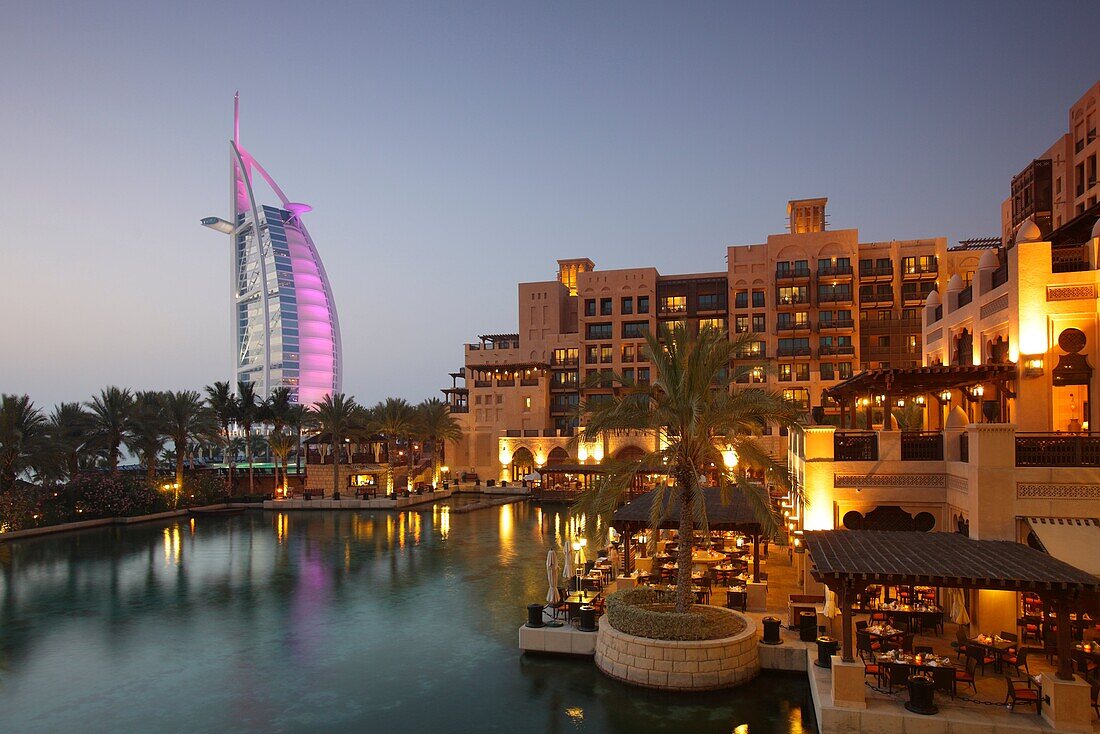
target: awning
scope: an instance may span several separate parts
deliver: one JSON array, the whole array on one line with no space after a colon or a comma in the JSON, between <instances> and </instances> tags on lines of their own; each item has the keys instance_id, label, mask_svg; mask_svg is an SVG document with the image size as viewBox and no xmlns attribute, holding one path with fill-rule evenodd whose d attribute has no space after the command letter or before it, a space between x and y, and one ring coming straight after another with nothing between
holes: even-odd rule
<instances>
[{"instance_id":1,"label":"awning","mask_svg":"<svg viewBox=\"0 0 1100 734\"><path fill-rule=\"evenodd\" d=\"M1028 517L1027 521L1038 540L1049 555L1096 576L1100 576L1100 520L1092 518L1072 518Z\"/></svg>"}]
</instances>

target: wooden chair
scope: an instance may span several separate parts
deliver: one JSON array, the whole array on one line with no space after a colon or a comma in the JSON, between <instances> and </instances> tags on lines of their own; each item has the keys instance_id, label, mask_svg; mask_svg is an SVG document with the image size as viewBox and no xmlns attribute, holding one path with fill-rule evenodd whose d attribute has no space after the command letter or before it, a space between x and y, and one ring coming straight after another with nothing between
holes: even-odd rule
<instances>
[{"instance_id":1,"label":"wooden chair","mask_svg":"<svg viewBox=\"0 0 1100 734\"><path fill-rule=\"evenodd\" d=\"M936 667L930 669L934 685L934 689L947 694L953 699L956 694L956 670L951 667Z\"/></svg>"},{"instance_id":2,"label":"wooden chair","mask_svg":"<svg viewBox=\"0 0 1100 734\"><path fill-rule=\"evenodd\" d=\"M1083 677L1090 680L1098 668L1098 664L1094 659L1082 652L1078 651L1072 651L1072 660L1075 670Z\"/></svg>"},{"instance_id":3,"label":"wooden chair","mask_svg":"<svg viewBox=\"0 0 1100 734\"><path fill-rule=\"evenodd\" d=\"M887 663L885 666L885 674L887 686L892 690L895 686L905 688L908 684L908 679L910 675L910 666L902 663Z\"/></svg>"},{"instance_id":4,"label":"wooden chair","mask_svg":"<svg viewBox=\"0 0 1100 734\"><path fill-rule=\"evenodd\" d=\"M1001 659L1003 663L1014 667L1016 672L1017 676L1021 675L1021 669L1024 674L1030 675L1028 667L1027 658L1031 648L1022 647L1021 648L1008 650L1003 653Z\"/></svg>"},{"instance_id":5,"label":"wooden chair","mask_svg":"<svg viewBox=\"0 0 1100 734\"><path fill-rule=\"evenodd\" d=\"M933 654L933 647L928 645L914 645L911 651L915 654Z\"/></svg>"},{"instance_id":6,"label":"wooden chair","mask_svg":"<svg viewBox=\"0 0 1100 734\"><path fill-rule=\"evenodd\" d=\"M1011 712L1017 703L1034 704L1038 713L1040 700L1038 691L1030 677L1022 678L1014 678L1005 674L1005 678L1007 689L1005 702Z\"/></svg>"},{"instance_id":7,"label":"wooden chair","mask_svg":"<svg viewBox=\"0 0 1100 734\"><path fill-rule=\"evenodd\" d=\"M738 609L742 612L746 612L747 602L747 591L729 591L727 594L727 600L726 607L732 609Z\"/></svg>"},{"instance_id":8,"label":"wooden chair","mask_svg":"<svg viewBox=\"0 0 1100 734\"><path fill-rule=\"evenodd\" d=\"M864 664L865 672L865 677L869 675L874 676L876 683L881 683L883 672L882 666L875 661L874 653L870 650L869 645L862 645L857 641L857 652Z\"/></svg>"},{"instance_id":9,"label":"wooden chair","mask_svg":"<svg viewBox=\"0 0 1100 734\"><path fill-rule=\"evenodd\" d=\"M1092 680L1090 693L1091 697L1091 704L1098 718L1100 718L1100 701L1098 701L1098 697L1100 697L1100 678Z\"/></svg>"},{"instance_id":10,"label":"wooden chair","mask_svg":"<svg viewBox=\"0 0 1100 734\"><path fill-rule=\"evenodd\" d=\"M976 670L978 663L978 658L968 653L964 669L955 671L956 691L957 693L957 684L960 682L971 686L975 694L977 693L976 684Z\"/></svg>"},{"instance_id":11,"label":"wooden chair","mask_svg":"<svg viewBox=\"0 0 1100 734\"><path fill-rule=\"evenodd\" d=\"M956 641L951 643L951 646L957 650L957 660L967 653L968 647L967 648L968 638L965 631L960 627L956 629Z\"/></svg>"},{"instance_id":12,"label":"wooden chair","mask_svg":"<svg viewBox=\"0 0 1100 734\"><path fill-rule=\"evenodd\" d=\"M865 630L869 626L869 622L865 620L855 622L855 628L857 632Z\"/></svg>"}]
</instances>

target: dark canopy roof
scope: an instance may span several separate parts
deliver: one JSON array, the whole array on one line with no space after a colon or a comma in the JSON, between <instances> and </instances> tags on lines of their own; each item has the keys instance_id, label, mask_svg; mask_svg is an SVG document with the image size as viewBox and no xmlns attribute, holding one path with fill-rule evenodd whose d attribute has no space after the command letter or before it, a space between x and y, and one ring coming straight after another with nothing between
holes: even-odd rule
<instances>
[{"instance_id":1,"label":"dark canopy roof","mask_svg":"<svg viewBox=\"0 0 1100 734\"><path fill-rule=\"evenodd\" d=\"M883 368L864 371L824 391L826 395L841 402L869 394L889 394L899 397L971 386L984 381L1010 379L1016 377L1017 369L1016 364L986 364L982 365L937 365L902 368Z\"/></svg>"},{"instance_id":2,"label":"dark canopy roof","mask_svg":"<svg viewBox=\"0 0 1100 734\"><path fill-rule=\"evenodd\" d=\"M609 470L602 465L563 463L549 463L535 470L544 475L565 473L572 474L606 474ZM637 469L637 474L667 474L667 467L644 467Z\"/></svg>"},{"instance_id":3,"label":"dark canopy roof","mask_svg":"<svg viewBox=\"0 0 1100 734\"><path fill-rule=\"evenodd\" d=\"M815 579L826 584L846 578L856 578L866 583L899 584L927 583L935 586L1031 591L1054 590L1075 590L1092 592L1100 589L1100 579L1044 553L1012 541L975 540L956 533L904 531L863 531L826 530L805 532L805 545L813 564L812 574Z\"/></svg>"},{"instance_id":4,"label":"dark canopy roof","mask_svg":"<svg viewBox=\"0 0 1100 734\"><path fill-rule=\"evenodd\" d=\"M760 533L760 525L751 503L740 491L734 490L729 504L722 504L719 488L703 488L709 527L713 530L735 530L752 533ZM616 511L611 522L617 527L651 527L651 508L658 490L654 490L638 497ZM664 519L660 527L673 530L679 526L680 508L679 491L664 490L665 500Z\"/></svg>"}]
</instances>

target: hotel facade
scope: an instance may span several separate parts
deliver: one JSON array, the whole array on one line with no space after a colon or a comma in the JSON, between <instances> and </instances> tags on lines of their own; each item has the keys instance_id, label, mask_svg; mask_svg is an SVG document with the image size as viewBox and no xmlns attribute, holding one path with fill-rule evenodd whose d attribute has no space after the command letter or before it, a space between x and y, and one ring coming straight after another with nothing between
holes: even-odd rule
<instances>
[{"instance_id":1,"label":"hotel facade","mask_svg":"<svg viewBox=\"0 0 1100 734\"><path fill-rule=\"evenodd\" d=\"M838 419L838 407L823 391L865 369L922 364L922 312L927 295L953 276L969 283L985 250L993 248L996 239L948 248L946 238L861 243L857 229L828 229L825 197L788 202L788 231L768 237L762 244L728 246L724 270L667 276L652 267L600 270L590 258L559 260L555 280L518 284L517 332L482 335L465 346L463 367L450 374L452 384L443 391L465 431L463 440L447 447L451 476L515 482L539 469L561 467L561 476L585 474L606 457L656 448L653 435L615 435L591 446L573 441L579 404L612 398L616 391L611 373L645 384L655 377L644 353L645 333L664 326L682 325L692 332L708 326L728 333L731 339L757 335L742 358L760 368L744 373L740 381L776 390L808 413L819 406L830 420ZM766 446L781 460L786 454L786 433L775 426L764 426Z\"/></svg>"}]
</instances>

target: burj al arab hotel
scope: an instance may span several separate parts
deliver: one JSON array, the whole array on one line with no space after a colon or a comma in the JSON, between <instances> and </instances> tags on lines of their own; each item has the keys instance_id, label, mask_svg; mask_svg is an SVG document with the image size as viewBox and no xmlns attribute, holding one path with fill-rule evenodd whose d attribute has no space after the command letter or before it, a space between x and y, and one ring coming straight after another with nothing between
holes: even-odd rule
<instances>
[{"instance_id":1,"label":"burj al arab hotel","mask_svg":"<svg viewBox=\"0 0 1100 734\"><path fill-rule=\"evenodd\" d=\"M231 311L234 380L254 383L257 395L265 399L276 387L288 387L294 402L307 406L341 390L341 345L338 318L330 284L316 248L302 218L312 207L290 201L265 169L239 142L239 98L235 95L233 139L230 144L231 191L230 196L231 218L208 217L201 220L203 225L230 236ZM274 205L258 202L256 184L264 182L280 203Z\"/></svg>"}]
</instances>

